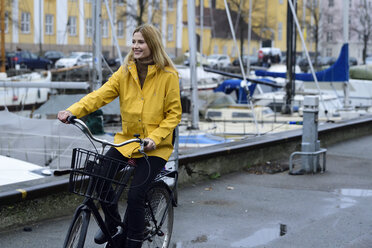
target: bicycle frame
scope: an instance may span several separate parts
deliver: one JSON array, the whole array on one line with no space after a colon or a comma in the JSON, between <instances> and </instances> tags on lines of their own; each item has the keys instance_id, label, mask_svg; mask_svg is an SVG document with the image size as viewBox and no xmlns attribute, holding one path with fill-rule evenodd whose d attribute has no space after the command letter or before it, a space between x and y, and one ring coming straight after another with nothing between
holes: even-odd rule
<instances>
[{"instance_id":1,"label":"bicycle frame","mask_svg":"<svg viewBox=\"0 0 372 248\"><path fill-rule=\"evenodd\" d=\"M152 238L156 235L163 236L164 232L161 229L165 221L170 208L170 207L177 206L176 192L177 190L178 174L177 170L178 166L178 148L176 154L175 170L170 171L164 170L155 178L153 187L156 187L156 184L162 184L162 187L165 188L168 193L169 198L166 202L165 208L162 208L164 211L160 217L160 221L156 218L154 210L147 200L147 205L153 226L152 231L146 236L144 240L152 241ZM78 206L74 214L73 223L83 210L89 217L92 214L99 228L100 228L107 238L107 242L113 247L118 247L114 238L110 232L109 228L106 225L98 209L96 200L85 195L85 197L81 205ZM88 136L88 138L102 144L102 148L99 154L103 155L105 147L108 145L114 147L119 147L133 142L137 142L141 145L139 150L147 159L147 156L144 152L144 146L146 145L143 140L139 138L139 135L135 135L136 138L124 142L119 144L115 144L102 139L97 138L92 135L89 129L84 122L74 117L69 117L68 122L72 123ZM125 166L124 184L120 186L114 199L117 202L124 189L125 189L135 167ZM86 190L90 192L95 190L95 186L96 181L90 180ZM171 188L163 179L167 177L174 178L174 184ZM117 224L123 228L125 227L125 221L116 220ZM176 139L179 138L177 134ZM176 132L178 132L177 128Z\"/></svg>"},{"instance_id":2,"label":"bicycle frame","mask_svg":"<svg viewBox=\"0 0 372 248\"><path fill-rule=\"evenodd\" d=\"M98 209L93 199L87 198L85 198L83 202L80 206L78 206L74 214L73 220L81 211L87 211L89 216L90 215L92 214L96 222L99 227L108 238L108 242L115 247L117 247L117 245L113 239Z\"/></svg>"},{"instance_id":3,"label":"bicycle frame","mask_svg":"<svg viewBox=\"0 0 372 248\"><path fill-rule=\"evenodd\" d=\"M171 177L175 179L175 185L177 185L178 177L178 172L176 171L169 171L171 172L167 172L160 174L160 176L155 179L154 183L157 184L163 184L169 193L170 197L168 203L167 201L166 209L164 212L162 217L160 223L157 223L156 218L154 215L154 212L150 204L147 204L146 208L147 207L150 209L151 217L155 225L156 232L144 238L144 240L151 240L152 237L156 235L163 235L163 233L159 233L166 218L167 213L169 208L171 204L176 207L178 205L177 204L174 198L174 190L169 187L162 179L162 178L167 177Z\"/></svg>"}]
</instances>

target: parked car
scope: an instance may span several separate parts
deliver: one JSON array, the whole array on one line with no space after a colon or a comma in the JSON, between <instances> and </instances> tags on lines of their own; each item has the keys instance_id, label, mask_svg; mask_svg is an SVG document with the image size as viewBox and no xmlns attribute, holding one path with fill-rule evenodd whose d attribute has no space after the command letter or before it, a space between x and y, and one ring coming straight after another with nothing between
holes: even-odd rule
<instances>
[{"instance_id":1,"label":"parked car","mask_svg":"<svg viewBox=\"0 0 372 248\"><path fill-rule=\"evenodd\" d=\"M298 64L302 72L308 72L310 68L307 57L303 57L299 60ZM315 58L312 56L310 57L313 67L318 68L322 66L322 57L320 56L317 57L317 61L315 64Z\"/></svg>"},{"instance_id":2,"label":"parked car","mask_svg":"<svg viewBox=\"0 0 372 248\"><path fill-rule=\"evenodd\" d=\"M372 63L372 56L368 57L366 57L365 64L367 65L371 65Z\"/></svg>"},{"instance_id":3,"label":"parked car","mask_svg":"<svg viewBox=\"0 0 372 248\"><path fill-rule=\"evenodd\" d=\"M263 47L258 50L258 55L259 65L261 66L268 67L273 63L280 63L281 61L281 55L282 53L280 49L279 48L271 47Z\"/></svg>"},{"instance_id":4,"label":"parked car","mask_svg":"<svg viewBox=\"0 0 372 248\"><path fill-rule=\"evenodd\" d=\"M63 52L51 50L44 52L44 58L51 60L53 62L53 66L54 65L56 61L65 56Z\"/></svg>"},{"instance_id":5,"label":"parked car","mask_svg":"<svg viewBox=\"0 0 372 248\"><path fill-rule=\"evenodd\" d=\"M93 57L92 53L84 52L72 52L69 56L62 58L56 61L55 66L55 68L63 68L76 66L83 65L88 65L91 67L93 64Z\"/></svg>"},{"instance_id":6,"label":"parked car","mask_svg":"<svg viewBox=\"0 0 372 248\"><path fill-rule=\"evenodd\" d=\"M253 55L250 55L249 57L250 65L257 66L258 64L258 57ZM244 68L245 67L247 66L248 56L246 55L244 55L242 60ZM239 59L235 59L232 63L233 66L239 66Z\"/></svg>"},{"instance_id":7,"label":"parked car","mask_svg":"<svg viewBox=\"0 0 372 248\"><path fill-rule=\"evenodd\" d=\"M328 57L320 57L320 61L318 62L320 66L329 66L333 65L336 61L337 59L335 57L331 57L327 56Z\"/></svg>"},{"instance_id":8,"label":"parked car","mask_svg":"<svg viewBox=\"0 0 372 248\"><path fill-rule=\"evenodd\" d=\"M349 66L353 66L358 65L358 62L356 58L354 57L349 57Z\"/></svg>"},{"instance_id":9,"label":"parked car","mask_svg":"<svg viewBox=\"0 0 372 248\"><path fill-rule=\"evenodd\" d=\"M196 54L197 63L200 65L205 66L210 66L208 60L206 56L201 54L198 51ZM189 52L187 52L183 55L187 58L184 61L184 65L189 66Z\"/></svg>"},{"instance_id":10,"label":"parked car","mask_svg":"<svg viewBox=\"0 0 372 248\"><path fill-rule=\"evenodd\" d=\"M210 67L218 69L227 67L231 65L231 60L229 56L228 55L218 54L213 54L209 56L208 55L207 60L208 61Z\"/></svg>"},{"instance_id":11,"label":"parked car","mask_svg":"<svg viewBox=\"0 0 372 248\"><path fill-rule=\"evenodd\" d=\"M36 69L48 69L52 68L53 63L51 60L43 58L29 51L17 51L15 52L9 52L7 56L9 68L14 68L18 65L22 68L33 70Z\"/></svg>"},{"instance_id":12,"label":"parked car","mask_svg":"<svg viewBox=\"0 0 372 248\"><path fill-rule=\"evenodd\" d=\"M15 55L15 52L6 52L5 55L5 66L6 70L7 70L12 67L14 67L14 63L12 63L11 58L12 57L16 56ZM2 61L0 59L0 66L2 65Z\"/></svg>"},{"instance_id":13,"label":"parked car","mask_svg":"<svg viewBox=\"0 0 372 248\"><path fill-rule=\"evenodd\" d=\"M282 64L286 64L287 62L287 57L285 53L281 55L281 59L280 63ZM300 60L301 60L301 55L296 55L296 61L295 59L296 65L298 65Z\"/></svg>"},{"instance_id":14,"label":"parked car","mask_svg":"<svg viewBox=\"0 0 372 248\"><path fill-rule=\"evenodd\" d=\"M112 67L117 65L116 60L115 58L111 58L107 56L103 55L104 60L105 60L108 66ZM102 64L106 63L103 61L102 60Z\"/></svg>"}]
</instances>

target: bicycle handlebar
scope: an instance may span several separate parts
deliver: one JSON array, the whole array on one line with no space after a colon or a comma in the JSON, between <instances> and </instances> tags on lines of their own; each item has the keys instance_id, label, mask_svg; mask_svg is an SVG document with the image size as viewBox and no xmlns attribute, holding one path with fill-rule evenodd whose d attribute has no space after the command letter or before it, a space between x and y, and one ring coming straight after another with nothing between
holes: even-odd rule
<instances>
[{"instance_id":1,"label":"bicycle handlebar","mask_svg":"<svg viewBox=\"0 0 372 248\"><path fill-rule=\"evenodd\" d=\"M140 139L138 134L133 135L137 138L128 140L118 144L113 143L103 139L100 139L94 136L93 135L87 125L81 120L72 115L67 118L67 121L72 124L79 128L82 132L86 134L90 139L100 143L104 146L108 145L114 147L120 147L126 145L130 143L137 142L141 145L140 146L139 152L145 155L144 150L144 146L146 146L148 142L141 139Z\"/></svg>"}]
</instances>

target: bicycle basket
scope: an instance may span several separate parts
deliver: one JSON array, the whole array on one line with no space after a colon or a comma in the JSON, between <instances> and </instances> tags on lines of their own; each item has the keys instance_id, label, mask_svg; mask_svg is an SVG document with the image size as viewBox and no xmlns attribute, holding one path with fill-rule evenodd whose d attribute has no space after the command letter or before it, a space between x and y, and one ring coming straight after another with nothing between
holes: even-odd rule
<instances>
[{"instance_id":1,"label":"bicycle basket","mask_svg":"<svg viewBox=\"0 0 372 248\"><path fill-rule=\"evenodd\" d=\"M126 162L115 159L90 151L80 148L74 148L73 151L71 165L71 170L69 184L69 191L73 193L106 203L116 203L118 200L129 179L132 169Z\"/></svg>"}]
</instances>

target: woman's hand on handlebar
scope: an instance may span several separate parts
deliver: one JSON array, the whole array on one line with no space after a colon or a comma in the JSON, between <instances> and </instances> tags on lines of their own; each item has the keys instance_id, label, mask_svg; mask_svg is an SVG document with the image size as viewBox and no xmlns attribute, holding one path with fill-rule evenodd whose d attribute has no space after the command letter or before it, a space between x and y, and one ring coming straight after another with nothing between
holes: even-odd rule
<instances>
[{"instance_id":1,"label":"woman's hand on handlebar","mask_svg":"<svg viewBox=\"0 0 372 248\"><path fill-rule=\"evenodd\" d=\"M60 121L66 124L70 124L69 123L67 119L68 117L72 116L72 113L70 111L66 110L61 110L63 111L59 111L57 117Z\"/></svg>"},{"instance_id":2,"label":"woman's hand on handlebar","mask_svg":"<svg viewBox=\"0 0 372 248\"><path fill-rule=\"evenodd\" d=\"M156 145L154 141L153 140L149 138L146 138L143 140L145 145L144 147L144 151L146 152L151 151L156 149Z\"/></svg>"}]
</instances>

